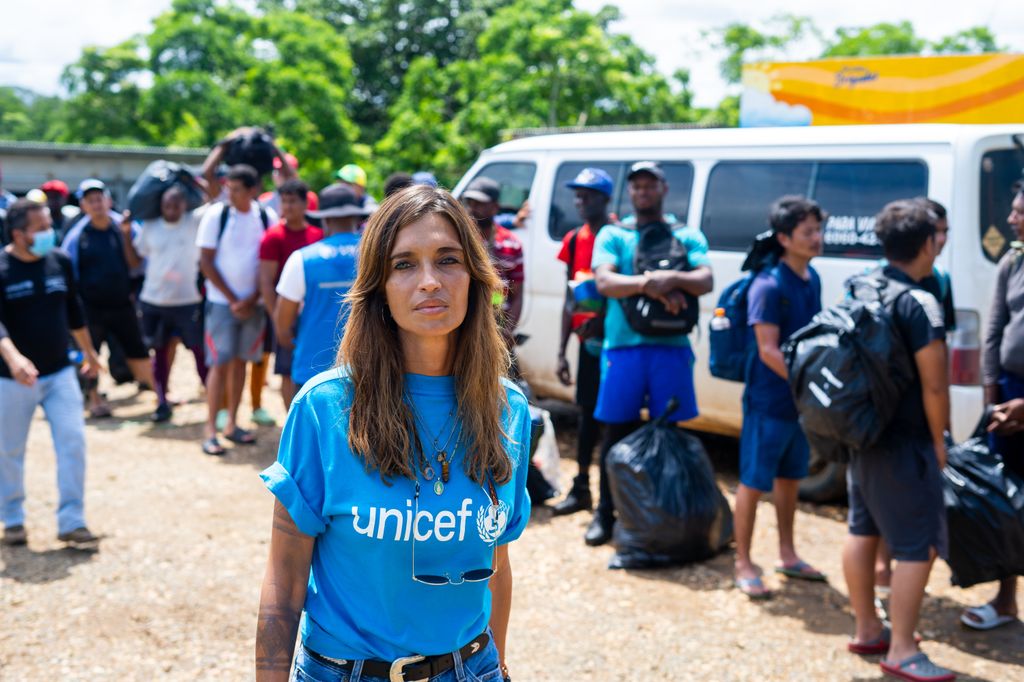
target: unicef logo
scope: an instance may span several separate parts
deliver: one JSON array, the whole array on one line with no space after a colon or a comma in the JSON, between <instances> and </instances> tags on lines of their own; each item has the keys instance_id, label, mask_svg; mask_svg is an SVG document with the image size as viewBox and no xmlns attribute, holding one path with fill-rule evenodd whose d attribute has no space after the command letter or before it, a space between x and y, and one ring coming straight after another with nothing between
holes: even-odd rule
<instances>
[{"instance_id":1,"label":"unicef logo","mask_svg":"<svg viewBox=\"0 0 1024 682\"><path fill-rule=\"evenodd\" d=\"M504 532L507 526L509 518L509 505L502 500L497 505L491 504L480 507L477 513L477 528L479 536L484 543L490 544L495 543Z\"/></svg>"}]
</instances>

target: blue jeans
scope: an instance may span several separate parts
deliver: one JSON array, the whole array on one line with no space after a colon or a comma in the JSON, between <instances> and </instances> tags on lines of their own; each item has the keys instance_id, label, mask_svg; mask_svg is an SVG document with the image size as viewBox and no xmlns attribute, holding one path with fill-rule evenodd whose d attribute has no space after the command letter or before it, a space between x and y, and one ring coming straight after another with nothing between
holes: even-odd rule
<instances>
[{"instance_id":1,"label":"blue jeans","mask_svg":"<svg viewBox=\"0 0 1024 682\"><path fill-rule=\"evenodd\" d=\"M297 654L290 680L297 682L388 682L387 678L366 676L362 672L364 661L355 661L351 671L347 671L332 663L315 659L305 646L301 646ZM429 678L430 682L501 682L502 677L497 649L492 639L485 649L464 661L457 651L453 653L455 664L452 669L439 675Z\"/></svg>"},{"instance_id":2,"label":"blue jeans","mask_svg":"<svg viewBox=\"0 0 1024 682\"><path fill-rule=\"evenodd\" d=\"M57 515L58 533L65 533L86 525L84 516L85 438L82 395L73 366L39 378L33 387L24 386L9 378L0 378L0 516L5 527L24 525L24 462L26 446L33 415L37 406L41 405L50 428L56 454L59 497Z\"/></svg>"}]
</instances>

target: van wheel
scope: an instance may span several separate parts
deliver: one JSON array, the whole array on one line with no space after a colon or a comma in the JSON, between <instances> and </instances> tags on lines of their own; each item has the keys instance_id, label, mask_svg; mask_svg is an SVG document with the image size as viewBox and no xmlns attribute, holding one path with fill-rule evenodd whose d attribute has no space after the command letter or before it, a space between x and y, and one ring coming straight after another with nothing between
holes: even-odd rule
<instances>
[{"instance_id":1,"label":"van wheel","mask_svg":"<svg viewBox=\"0 0 1024 682\"><path fill-rule=\"evenodd\" d=\"M845 499L847 490L846 481L846 464L826 461L816 456L812 451L808 476L801 481L799 488L799 499L810 502L825 503L841 502Z\"/></svg>"}]
</instances>

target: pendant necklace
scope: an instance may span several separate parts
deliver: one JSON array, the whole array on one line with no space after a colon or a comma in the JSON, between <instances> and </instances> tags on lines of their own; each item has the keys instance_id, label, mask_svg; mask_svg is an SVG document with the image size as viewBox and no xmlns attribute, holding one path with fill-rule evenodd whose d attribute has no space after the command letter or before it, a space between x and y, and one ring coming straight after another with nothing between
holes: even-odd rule
<instances>
[{"instance_id":1,"label":"pendant necklace","mask_svg":"<svg viewBox=\"0 0 1024 682\"><path fill-rule=\"evenodd\" d=\"M407 401L419 426L427 437L432 437L432 444L436 460L441 469L441 477L435 481L435 471L429 461L425 461L422 471L426 481L434 480L433 488L435 495L441 495L444 491L444 484L450 480L450 465L451 457L448 453L448 448L458 429L459 436L456 440L454 449L457 449L461 440L462 426L460 421L454 424L451 423L456 413L457 405L452 407L443 426L437 436L433 437L410 400ZM448 437L443 446L439 446L440 437L447 431L450 423L451 427L448 433Z\"/></svg>"}]
</instances>

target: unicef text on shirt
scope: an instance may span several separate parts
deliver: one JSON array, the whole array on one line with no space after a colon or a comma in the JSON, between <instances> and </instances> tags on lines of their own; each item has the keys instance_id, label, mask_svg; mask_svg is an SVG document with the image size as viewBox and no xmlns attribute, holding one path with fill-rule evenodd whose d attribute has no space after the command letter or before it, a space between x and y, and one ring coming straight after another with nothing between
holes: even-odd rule
<instances>
[{"instance_id":1,"label":"unicef text on shirt","mask_svg":"<svg viewBox=\"0 0 1024 682\"><path fill-rule=\"evenodd\" d=\"M370 506L365 527L360 527L359 506L352 506L353 528L356 533L382 541L388 533L389 520L393 520L394 533L390 539L396 542L409 542L414 528L416 541L421 542L434 538L441 542L450 542L455 536L455 529L458 525L458 541L462 542L465 538L467 520L473 516L472 510L473 500L467 497L463 499L461 506L457 512L445 510L435 514L421 509L413 523L413 499L406 500L406 510Z\"/></svg>"},{"instance_id":2,"label":"unicef text on shirt","mask_svg":"<svg viewBox=\"0 0 1024 682\"><path fill-rule=\"evenodd\" d=\"M875 247L880 244L874 230L876 220L874 216L829 216L824 229L824 243L828 245L851 246L858 245Z\"/></svg>"}]
</instances>

